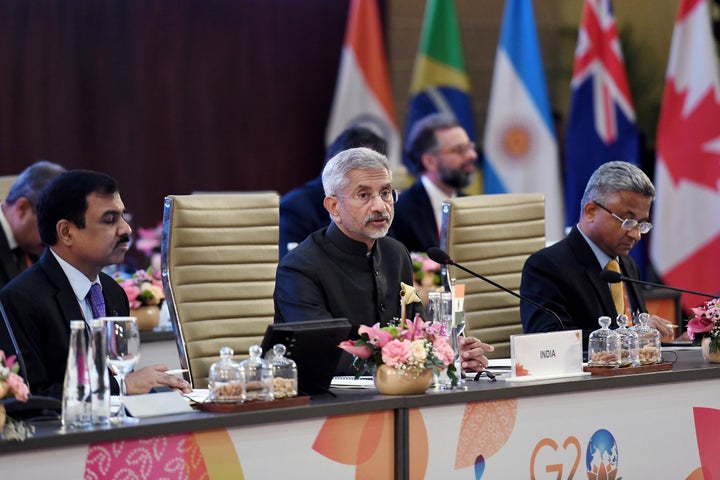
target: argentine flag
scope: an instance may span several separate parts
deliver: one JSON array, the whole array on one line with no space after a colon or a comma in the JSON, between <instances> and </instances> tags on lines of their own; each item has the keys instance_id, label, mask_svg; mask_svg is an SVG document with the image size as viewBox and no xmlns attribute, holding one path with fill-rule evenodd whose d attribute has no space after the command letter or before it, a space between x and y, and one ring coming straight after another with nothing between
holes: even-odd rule
<instances>
[{"instance_id":1,"label":"argentine flag","mask_svg":"<svg viewBox=\"0 0 720 480\"><path fill-rule=\"evenodd\" d=\"M531 0L508 0L505 8L499 43L495 61L484 139L484 193L541 193L545 194L546 218L546 240L552 243L564 237L564 213L558 151L536 30Z\"/></svg>"}]
</instances>

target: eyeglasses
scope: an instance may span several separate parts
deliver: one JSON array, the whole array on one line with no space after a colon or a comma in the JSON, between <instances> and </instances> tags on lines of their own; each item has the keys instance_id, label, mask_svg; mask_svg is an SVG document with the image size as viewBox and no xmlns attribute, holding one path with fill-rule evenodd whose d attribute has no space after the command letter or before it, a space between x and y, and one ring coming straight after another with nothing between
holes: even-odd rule
<instances>
[{"instance_id":1,"label":"eyeglasses","mask_svg":"<svg viewBox=\"0 0 720 480\"><path fill-rule=\"evenodd\" d=\"M462 155L469 151L476 149L476 143L471 141L471 142L460 144L444 149L440 149L436 150L436 153L446 153Z\"/></svg>"},{"instance_id":2,"label":"eyeglasses","mask_svg":"<svg viewBox=\"0 0 720 480\"><path fill-rule=\"evenodd\" d=\"M376 194L372 194L368 192L361 192L351 195L334 195L334 196L343 198L344 197L348 197L363 205L371 204L375 197L379 197L385 204L393 204L397 202L399 194L398 190L394 189L385 189Z\"/></svg>"},{"instance_id":3,"label":"eyeglasses","mask_svg":"<svg viewBox=\"0 0 720 480\"><path fill-rule=\"evenodd\" d=\"M619 221L621 222L621 228L629 231L639 227L640 234L647 234L652 228L652 224L646 221L640 222L633 219L624 219L612 212L604 206L596 201L592 202L610 214Z\"/></svg>"},{"instance_id":4,"label":"eyeglasses","mask_svg":"<svg viewBox=\"0 0 720 480\"><path fill-rule=\"evenodd\" d=\"M474 380L475 381L479 381L482 376L486 376L487 377L489 381L494 382L496 381L496 378L495 374L488 370L482 370L475 375Z\"/></svg>"}]
</instances>

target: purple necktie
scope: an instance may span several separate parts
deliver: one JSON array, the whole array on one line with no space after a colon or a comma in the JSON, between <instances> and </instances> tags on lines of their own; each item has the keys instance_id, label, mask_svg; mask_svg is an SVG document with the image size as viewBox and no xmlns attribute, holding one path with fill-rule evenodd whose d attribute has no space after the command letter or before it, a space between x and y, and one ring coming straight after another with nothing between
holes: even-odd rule
<instances>
[{"instance_id":1,"label":"purple necktie","mask_svg":"<svg viewBox=\"0 0 720 480\"><path fill-rule=\"evenodd\" d=\"M106 315L106 312L104 299L102 293L102 289L100 284L95 283L91 287L89 292L87 296L90 302L91 307L93 315L95 319L107 316Z\"/></svg>"}]
</instances>

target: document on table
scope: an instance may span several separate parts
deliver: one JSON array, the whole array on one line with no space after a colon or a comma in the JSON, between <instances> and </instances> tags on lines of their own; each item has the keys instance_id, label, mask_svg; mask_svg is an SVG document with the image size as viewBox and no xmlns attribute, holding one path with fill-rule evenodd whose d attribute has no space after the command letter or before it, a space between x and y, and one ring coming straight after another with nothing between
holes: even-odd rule
<instances>
[{"instance_id":1,"label":"document on table","mask_svg":"<svg viewBox=\"0 0 720 480\"><path fill-rule=\"evenodd\" d=\"M356 379L354 376L335 376L332 380L330 386L333 388L374 388L374 384L373 377L369 376L362 376Z\"/></svg>"},{"instance_id":2,"label":"document on table","mask_svg":"<svg viewBox=\"0 0 720 480\"><path fill-rule=\"evenodd\" d=\"M489 359L489 364L487 370L488 370L497 375L500 374L509 374L511 370L511 366L512 362L510 358L500 358L496 359Z\"/></svg>"}]
</instances>

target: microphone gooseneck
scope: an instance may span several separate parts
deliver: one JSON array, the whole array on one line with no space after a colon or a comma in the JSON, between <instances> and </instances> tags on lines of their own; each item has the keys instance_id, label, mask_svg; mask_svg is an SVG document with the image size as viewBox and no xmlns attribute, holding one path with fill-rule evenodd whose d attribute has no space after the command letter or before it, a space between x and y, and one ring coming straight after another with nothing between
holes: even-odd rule
<instances>
[{"instance_id":1,"label":"microphone gooseneck","mask_svg":"<svg viewBox=\"0 0 720 480\"><path fill-rule=\"evenodd\" d=\"M505 287L453 261L447 252L437 247L430 247L427 252L429 258L437 263L444 265L452 265L487 283L488 283L503 291L512 295L519 299L532 305L544 312L552 316L557 322L561 330L566 330L565 326L558 314L544 306Z\"/></svg>"},{"instance_id":2,"label":"microphone gooseneck","mask_svg":"<svg viewBox=\"0 0 720 480\"><path fill-rule=\"evenodd\" d=\"M669 286L661 284L634 279L623 275L614 271L605 269L600 272L600 279L609 283L618 283L622 281L631 283L651 286L675 291L703 296L711 298L715 298L717 295Z\"/></svg>"}]
</instances>

